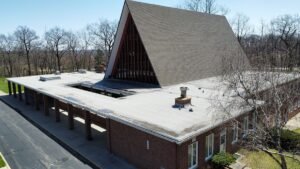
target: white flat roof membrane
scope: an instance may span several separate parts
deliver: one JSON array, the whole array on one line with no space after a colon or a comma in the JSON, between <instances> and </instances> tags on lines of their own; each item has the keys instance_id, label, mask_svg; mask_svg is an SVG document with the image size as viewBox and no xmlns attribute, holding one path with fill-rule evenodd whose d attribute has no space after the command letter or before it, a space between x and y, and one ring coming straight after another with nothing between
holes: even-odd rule
<instances>
[{"instance_id":1,"label":"white flat roof membrane","mask_svg":"<svg viewBox=\"0 0 300 169\"><path fill-rule=\"evenodd\" d=\"M237 116L246 111L251 110L247 107L242 111L240 107L233 110L228 117L225 113L217 109L215 105L216 101L215 98L218 97L218 101L222 104L230 103L234 99L237 103L242 101L236 97L225 95L222 87L216 88L222 84L219 77L213 77L195 81L159 88L134 88L126 87L126 91L134 92L135 94L119 98L115 98L75 88L69 85L73 85L83 83L95 84L95 86L104 79L104 74L100 74L92 72L88 72L83 74L79 73L63 73L60 75L61 79L53 80L44 82L39 80L40 76L33 76L10 78L8 80L34 90L41 93L85 109L97 114L103 117L107 117L157 136L179 144L208 130L233 117ZM180 86L188 87L187 95L192 98L192 104L181 109L173 107L175 102L175 98L180 96ZM45 77L54 75L42 75ZM123 85L120 83L118 88Z\"/></svg>"}]
</instances>

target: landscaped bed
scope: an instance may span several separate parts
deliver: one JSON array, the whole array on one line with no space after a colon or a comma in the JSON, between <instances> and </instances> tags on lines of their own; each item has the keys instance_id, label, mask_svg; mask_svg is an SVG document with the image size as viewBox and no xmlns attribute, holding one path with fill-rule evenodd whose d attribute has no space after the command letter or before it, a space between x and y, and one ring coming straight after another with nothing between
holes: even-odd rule
<instances>
[{"instance_id":1,"label":"landscaped bed","mask_svg":"<svg viewBox=\"0 0 300 169\"><path fill-rule=\"evenodd\" d=\"M8 88L7 81L5 77L0 77L0 91L5 92L3 93L8 93Z\"/></svg>"},{"instance_id":2,"label":"landscaped bed","mask_svg":"<svg viewBox=\"0 0 300 169\"><path fill-rule=\"evenodd\" d=\"M238 152L241 154L245 156L241 161L247 165L247 167L249 167L253 169L281 169L279 165L268 155L265 153L261 151L251 151L243 149L242 149ZM286 160L288 169L298 169L300 168L300 164L298 161L288 157L286 157ZM280 160L279 156L277 155L275 155L278 160Z\"/></svg>"},{"instance_id":3,"label":"landscaped bed","mask_svg":"<svg viewBox=\"0 0 300 169\"><path fill-rule=\"evenodd\" d=\"M0 154L0 168L7 166L6 165L5 161L4 160Z\"/></svg>"}]
</instances>

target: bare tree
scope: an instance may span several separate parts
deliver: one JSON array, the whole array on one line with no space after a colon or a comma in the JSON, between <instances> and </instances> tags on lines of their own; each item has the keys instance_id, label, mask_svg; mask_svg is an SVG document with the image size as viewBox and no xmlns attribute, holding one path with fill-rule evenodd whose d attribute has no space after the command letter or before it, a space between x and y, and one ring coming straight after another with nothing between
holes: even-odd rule
<instances>
[{"instance_id":1,"label":"bare tree","mask_svg":"<svg viewBox=\"0 0 300 169\"><path fill-rule=\"evenodd\" d=\"M92 47L92 38L88 31L89 30L82 30L78 35L79 39L80 53L84 67L86 64L87 69L90 70L91 70L93 63L92 65L93 60L92 55L93 57L93 51L94 51Z\"/></svg>"},{"instance_id":2,"label":"bare tree","mask_svg":"<svg viewBox=\"0 0 300 169\"><path fill-rule=\"evenodd\" d=\"M232 22L232 27L240 44L242 45L242 39L246 37L250 30L249 21L249 17L243 14L239 14L241 13L237 14L236 15L233 19Z\"/></svg>"},{"instance_id":3,"label":"bare tree","mask_svg":"<svg viewBox=\"0 0 300 169\"><path fill-rule=\"evenodd\" d=\"M7 72L9 77L13 76L14 71L13 69L15 62L14 63L14 58L13 53L15 49L15 40L13 36L11 35L6 35L8 36L2 35L0 35L0 50L2 54L3 58L4 66Z\"/></svg>"},{"instance_id":4,"label":"bare tree","mask_svg":"<svg viewBox=\"0 0 300 169\"><path fill-rule=\"evenodd\" d=\"M99 22L89 25L88 28L89 32L94 36L94 44L99 48L104 51L107 58L108 61L112 50L114 40L117 28L117 23L115 22L111 22L107 20L103 20Z\"/></svg>"},{"instance_id":5,"label":"bare tree","mask_svg":"<svg viewBox=\"0 0 300 169\"><path fill-rule=\"evenodd\" d=\"M300 73L294 73L280 72L272 70L268 67L261 69L255 69L251 71L245 69L243 64L233 65L234 61L226 60L224 59L223 63L224 69L224 74L221 79L223 85L222 91L225 93L230 94L231 98L226 105L220 101L216 101L212 104L219 110L226 113L222 115L228 118L233 117L232 111L236 109L244 110L247 106L253 114L252 117L252 130L248 130L244 135L243 139L240 142L240 144L251 149L263 151L267 154L280 165L282 169L287 169L286 158L288 156L300 162L299 159L295 159L293 155L286 154L282 144L282 132L287 121L289 113L299 107L298 100L300 92L298 86L300 82ZM300 153L300 147L290 150L291 153ZM279 155L280 159L276 159L276 155ZM222 100L216 97L214 100Z\"/></svg>"},{"instance_id":6,"label":"bare tree","mask_svg":"<svg viewBox=\"0 0 300 169\"><path fill-rule=\"evenodd\" d=\"M19 26L15 32L14 34L15 34L16 39L22 47L25 52L28 68L28 74L31 75L31 61L30 57L31 51L33 47L35 42L38 38L35 31L25 26Z\"/></svg>"},{"instance_id":7,"label":"bare tree","mask_svg":"<svg viewBox=\"0 0 300 169\"><path fill-rule=\"evenodd\" d=\"M77 70L77 71L79 70L81 66L81 62L79 56L80 58L79 51L79 44L78 40L79 42L77 35L76 35L72 32L68 32L67 35L68 50L72 58L71 60L72 60L73 69Z\"/></svg>"},{"instance_id":8,"label":"bare tree","mask_svg":"<svg viewBox=\"0 0 300 169\"><path fill-rule=\"evenodd\" d=\"M288 15L283 15L285 16L280 16L275 19L271 21L272 30L274 34L278 36L276 43L276 49L285 53L286 54L287 64L288 68L290 69L294 66L299 63L299 58L296 58L297 53L297 49L300 43L299 38L300 31L299 28L300 22L300 18L298 15L294 16Z\"/></svg>"},{"instance_id":9,"label":"bare tree","mask_svg":"<svg viewBox=\"0 0 300 169\"><path fill-rule=\"evenodd\" d=\"M56 66L56 70L62 71L61 66L61 60L65 53L66 53L67 47L67 33L64 29L57 27L51 29L45 33L45 39L49 48L53 54L56 58L56 62L57 62Z\"/></svg>"},{"instance_id":10,"label":"bare tree","mask_svg":"<svg viewBox=\"0 0 300 169\"><path fill-rule=\"evenodd\" d=\"M229 11L228 9L220 5L218 5L216 0L185 0L184 5L183 3L182 8L187 9L193 11L206 13L211 14L217 14L226 15Z\"/></svg>"}]
</instances>

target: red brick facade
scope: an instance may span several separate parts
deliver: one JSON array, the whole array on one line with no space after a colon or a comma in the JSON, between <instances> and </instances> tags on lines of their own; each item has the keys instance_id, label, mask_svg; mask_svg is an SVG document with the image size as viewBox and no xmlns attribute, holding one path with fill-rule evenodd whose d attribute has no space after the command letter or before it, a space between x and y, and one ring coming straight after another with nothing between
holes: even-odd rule
<instances>
[{"instance_id":1,"label":"red brick facade","mask_svg":"<svg viewBox=\"0 0 300 169\"><path fill-rule=\"evenodd\" d=\"M123 158L136 166L140 169L176 169L176 150L177 144L159 138L136 129L131 127L112 120L110 120L110 133L111 149L112 153L122 157ZM149 141L149 149L147 149L147 141Z\"/></svg>"},{"instance_id":2,"label":"red brick facade","mask_svg":"<svg viewBox=\"0 0 300 169\"><path fill-rule=\"evenodd\" d=\"M185 142L180 145L165 140L136 129L110 119L110 134L111 152L123 158L136 166L141 169L188 169L188 145L192 143L192 139ZM221 126L213 129L196 137L197 138L193 140L198 142L198 164L199 168L210 168L206 160L205 162L205 139L208 134L214 133L214 154L219 153L220 137L220 131L226 127L226 151L233 153L238 149L237 144L232 144L232 124L233 123L229 122ZM249 119L249 125L251 122L251 115L245 114L236 119L242 123L244 117L248 115ZM147 141L149 141L149 149L147 149ZM239 140L241 137L241 131L239 131Z\"/></svg>"}]
</instances>

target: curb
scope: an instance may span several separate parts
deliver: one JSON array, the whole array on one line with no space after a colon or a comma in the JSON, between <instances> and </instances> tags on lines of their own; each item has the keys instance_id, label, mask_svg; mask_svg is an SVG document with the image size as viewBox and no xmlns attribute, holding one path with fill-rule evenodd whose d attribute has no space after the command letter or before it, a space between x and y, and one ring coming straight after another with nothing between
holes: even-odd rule
<instances>
[{"instance_id":1,"label":"curb","mask_svg":"<svg viewBox=\"0 0 300 169\"><path fill-rule=\"evenodd\" d=\"M14 110L21 115L21 116L32 124L45 134L52 139L57 143L63 147L69 152L76 157L81 161L86 164L90 166L91 168L96 169L103 169L94 163L90 160L79 153L66 143L62 141L57 137L44 128L33 120L29 118L25 115L19 109L14 107L7 102L3 99L0 96L0 100L5 104Z\"/></svg>"}]
</instances>

